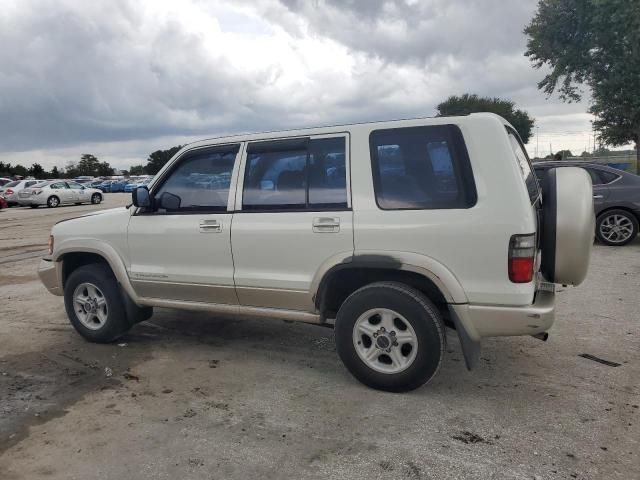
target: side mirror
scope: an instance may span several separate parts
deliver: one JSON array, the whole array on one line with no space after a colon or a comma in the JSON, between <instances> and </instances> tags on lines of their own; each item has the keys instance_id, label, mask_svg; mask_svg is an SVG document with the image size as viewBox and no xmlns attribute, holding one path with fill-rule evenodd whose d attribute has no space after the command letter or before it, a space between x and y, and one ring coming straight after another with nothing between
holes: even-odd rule
<instances>
[{"instance_id":1,"label":"side mirror","mask_svg":"<svg viewBox=\"0 0 640 480\"><path fill-rule=\"evenodd\" d=\"M149 191L146 187L137 187L132 192L132 201L134 206L140 208L147 208L151 206L151 199Z\"/></svg>"}]
</instances>

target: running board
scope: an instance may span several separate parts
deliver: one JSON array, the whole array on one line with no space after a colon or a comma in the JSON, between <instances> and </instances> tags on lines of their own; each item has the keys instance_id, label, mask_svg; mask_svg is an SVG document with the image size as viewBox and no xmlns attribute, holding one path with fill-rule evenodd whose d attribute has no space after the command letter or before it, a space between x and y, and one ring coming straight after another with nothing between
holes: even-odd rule
<instances>
[{"instance_id":1,"label":"running board","mask_svg":"<svg viewBox=\"0 0 640 480\"><path fill-rule=\"evenodd\" d=\"M183 301L152 298L139 298L139 304L146 306L196 311L203 311L221 315L234 316L243 316L284 320L315 324L321 324L325 323L321 316L318 314L301 311L262 307L196 302Z\"/></svg>"}]
</instances>

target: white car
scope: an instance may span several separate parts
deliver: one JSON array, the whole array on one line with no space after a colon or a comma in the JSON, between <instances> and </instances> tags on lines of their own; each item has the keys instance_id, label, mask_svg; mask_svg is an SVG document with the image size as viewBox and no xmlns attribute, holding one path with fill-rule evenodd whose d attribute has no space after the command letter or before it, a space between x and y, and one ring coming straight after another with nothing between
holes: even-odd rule
<instances>
[{"instance_id":1,"label":"white car","mask_svg":"<svg viewBox=\"0 0 640 480\"><path fill-rule=\"evenodd\" d=\"M43 183L42 180L29 179L31 180L21 180L13 181L4 185L0 187L0 192L5 198L9 206L18 205L19 192L27 188Z\"/></svg>"},{"instance_id":2,"label":"white car","mask_svg":"<svg viewBox=\"0 0 640 480\"><path fill-rule=\"evenodd\" d=\"M208 312L227 318L234 314L334 326L337 353L353 376L370 387L392 391L407 391L423 385L435 375L445 354L445 326L456 329L468 368L478 364L482 338L526 334L544 340L554 320L555 284L579 285L586 276L594 233L591 179L584 169L565 167L546 174L542 192L518 134L503 118L489 113L464 116L391 121L236 136L196 142L183 147L147 186L133 190L132 205L61 222L53 227L49 255L40 262L39 277L52 294L63 295L67 313L75 329L90 342L111 342L151 315L153 306Z\"/></svg>"},{"instance_id":3,"label":"white car","mask_svg":"<svg viewBox=\"0 0 640 480\"><path fill-rule=\"evenodd\" d=\"M103 198L103 193L98 189L86 187L78 183L72 181L58 180L44 182L31 188L27 188L18 192L17 201L21 206L28 206L35 208L44 205L51 208L54 208L62 204L78 204L85 203L100 204Z\"/></svg>"}]
</instances>

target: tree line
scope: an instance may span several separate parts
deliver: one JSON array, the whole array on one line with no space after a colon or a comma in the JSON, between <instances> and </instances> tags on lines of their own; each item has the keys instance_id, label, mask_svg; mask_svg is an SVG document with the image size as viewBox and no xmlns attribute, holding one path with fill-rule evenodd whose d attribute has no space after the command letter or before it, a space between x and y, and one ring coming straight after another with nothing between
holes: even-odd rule
<instances>
[{"instance_id":1,"label":"tree line","mask_svg":"<svg viewBox=\"0 0 640 480\"><path fill-rule=\"evenodd\" d=\"M19 177L33 177L37 179L62 178L75 178L79 176L105 177L113 176L116 170L106 161L101 162L94 154L82 154L80 159L77 163L72 161L68 162L65 167L60 169L55 165L49 172L40 163L33 163L29 168L19 164L14 165L0 161L0 177L14 178ZM182 147L178 145L165 150L157 150L150 154L147 159L146 165L132 165L129 170L123 170L122 175L153 175L157 173Z\"/></svg>"}]
</instances>

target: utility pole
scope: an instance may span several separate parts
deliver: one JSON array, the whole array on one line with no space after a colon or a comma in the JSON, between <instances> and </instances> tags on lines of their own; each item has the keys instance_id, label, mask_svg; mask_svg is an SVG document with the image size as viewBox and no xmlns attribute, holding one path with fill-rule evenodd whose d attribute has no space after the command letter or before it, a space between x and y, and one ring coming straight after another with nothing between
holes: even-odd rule
<instances>
[{"instance_id":1,"label":"utility pole","mask_svg":"<svg viewBox=\"0 0 640 480\"><path fill-rule=\"evenodd\" d=\"M536 157L539 157L539 128L540 127L536 126Z\"/></svg>"}]
</instances>

